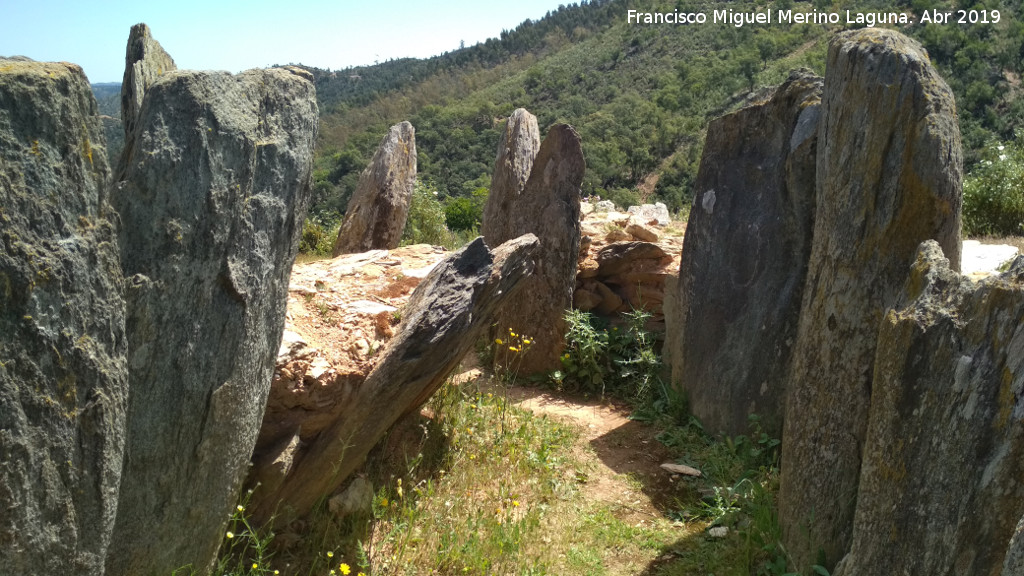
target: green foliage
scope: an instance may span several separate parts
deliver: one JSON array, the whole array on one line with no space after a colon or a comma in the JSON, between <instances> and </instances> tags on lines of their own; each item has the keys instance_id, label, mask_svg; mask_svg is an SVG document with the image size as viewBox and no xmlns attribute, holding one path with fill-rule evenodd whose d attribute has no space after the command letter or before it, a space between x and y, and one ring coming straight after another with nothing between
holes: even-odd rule
<instances>
[{"instance_id":1,"label":"green foliage","mask_svg":"<svg viewBox=\"0 0 1024 576\"><path fill-rule=\"evenodd\" d=\"M320 256L330 256L340 228L340 221L335 221L315 215L308 216L304 224L302 236L300 240L299 253Z\"/></svg>"},{"instance_id":2,"label":"green foliage","mask_svg":"<svg viewBox=\"0 0 1024 576\"><path fill-rule=\"evenodd\" d=\"M991 235L1021 235L1024 231L1024 138L1020 138L1016 144L995 143L985 147L980 161L964 180L963 231L967 236Z\"/></svg>"},{"instance_id":3,"label":"green foliage","mask_svg":"<svg viewBox=\"0 0 1024 576\"><path fill-rule=\"evenodd\" d=\"M669 413L678 417L686 410L682 401L663 381L661 359L655 348L656 342L653 334L646 330L645 325L652 315L644 310L636 310L622 315L626 321L624 326L608 326L606 321L589 313L573 309L566 312L565 317L567 323L566 346L562 359L562 369L552 375L557 385L567 390L603 396L610 394L629 401L636 407L635 419L652 419L654 414Z\"/></svg>"},{"instance_id":4,"label":"green foliage","mask_svg":"<svg viewBox=\"0 0 1024 576\"><path fill-rule=\"evenodd\" d=\"M439 245L444 245L450 242L452 237L446 225L445 220L444 210L437 198L438 191L431 183L421 180L417 180L414 189L406 225L403 231L402 244L406 245L424 243Z\"/></svg>"},{"instance_id":5,"label":"green foliage","mask_svg":"<svg viewBox=\"0 0 1024 576\"><path fill-rule=\"evenodd\" d=\"M487 188L477 188L471 196L452 198L447 201L444 207L445 220L448 228L452 230L460 231L475 230L479 228L488 193Z\"/></svg>"}]
</instances>

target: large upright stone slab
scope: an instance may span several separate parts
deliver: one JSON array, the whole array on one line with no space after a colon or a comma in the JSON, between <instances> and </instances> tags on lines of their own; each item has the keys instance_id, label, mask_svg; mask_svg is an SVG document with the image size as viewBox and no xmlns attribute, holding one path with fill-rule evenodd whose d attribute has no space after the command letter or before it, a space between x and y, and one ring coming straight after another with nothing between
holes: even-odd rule
<instances>
[{"instance_id":1,"label":"large upright stone slab","mask_svg":"<svg viewBox=\"0 0 1024 576\"><path fill-rule=\"evenodd\" d=\"M526 185L507 215L506 233L515 236L532 233L541 241L535 273L526 280L526 287L502 309L495 325L496 333L507 337L509 330L531 339L531 346L516 359L502 357L508 351L500 346L495 357L500 363L513 363L520 374L533 374L560 368L559 356L564 347L565 322L563 316L572 303L580 241L580 213L581 187L585 166L580 137L570 125L558 124L550 129L535 159Z\"/></svg>"},{"instance_id":2,"label":"large upright stone slab","mask_svg":"<svg viewBox=\"0 0 1024 576\"><path fill-rule=\"evenodd\" d=\"M936 242L924 242L907 284L907 304L887 313L879 329L869 421L858 493L852 547L836 576L847 576L891 573L897 565L899 573L942 576L995 575L1021 558L1007 549L1024 512L1024 257L1007 272L976 285L951 269Z\"/></svg>"},{"instance_id":3,"label":"large upright stone slab","mask_svg":"<svg viewBox=\"0 0 1024 576\"><path fill-rule=\"evenodd\" d=\"M122 221L119 240L126 283L129 377L131 388L128 428L129 436L114 539L107 562L108 575L168 574L184 566L206 575L214 560L246 470L260 425L283 328L288 282L310 193L312 157L318 119L314 87L307 79L282 69L248 71L235 76L222 72L169 72L146 90L130 161L113 199Z\"/></svg>"},{"instance_id":4,"label":"large upright stone slab","mask_svg":"<svg viewBox=\"0 0 1024 576\"><path fill-rule=\"evenodd\" d=\"M881 29L864 29L836 35L829 47L818 136L816 210L813 243L795 347L784 429L779 513L786 547L801 570L818 560L820 549L829 568L849 549L867 419L878 327L887 309L896 303L920 242L935 238L952 262L959 262L962 160L953 94L932 67L921 45L895 32Z\"/></svg>"},{"instance_id":5,"label":"large upright stone slab","mask_svg":"<svg viewBox=\"0 0 1024 576\"><path fill-rule=\"evenodd\" d=\"M481 225L481 234L489 245L496 246L517 236L510 228L509 215L513 213L529 178L536 157L540 147L540 132L536 117L523 108L518 108L508 119L499 142L489 194L484 209Z\"/></svg>"},{"instance_id":6,"label":"large upright stone slab","mask_svg":"<svg viewBox=\"0 0 1024 576\"><path fill-rule=\"evenodd\" d=\"M375 249L392 249L398 247L406 223L417 173L417 157L415 145L415 130L409 122L403 122L392 127L382 140L369 166L362 172L356 189L349 202L343 222L333 248L333 255L363 252Z\"/></svg>"},{"instance_id":7,"label":"large upright stone slab","mask_svg":"<svg viewBox=\"0 0 1024 576\"><path fill-rule=\"evenodd\" d=\"M105 191L110 176L96 104L84 73L77 65L0 59L0 512L0 573L14 575L103 574L103 563L113 528L122 463L127 386L121 271Z\"/></svg>"},{"instance_id":8,"label":"large upright stone slab","mask_svg":"<svg viewBox=\"0 0 1024 576\"><path fill-rule=\"evenodd\" d=\"M121 119L125 135L126 144L135 131L146 90L165 73L178 69L172 58L153 37L149 28L145 23L138 23L131 28L126 49L125 68L121 89Z\"/></svg>"},{"instance_id":9,"label":"large upright stone slab","mask_svg":"<svg viewBox=\"0 0 1024 576\"><path fill-rule=\"evenodd\" d=\"M785 392L792 347L795 340L811 244L815 189L815 160L822 80L808 71L796 71L766 99L710 123L695 186L695 198L686 229L677 290L679 307L665 325L672 333L672 382L686 393L692 414L701 420L706 431L732 436L749 433L749 415L758 414L764 430L776 438L781 435Z\"/></svg>"}]
</instances>

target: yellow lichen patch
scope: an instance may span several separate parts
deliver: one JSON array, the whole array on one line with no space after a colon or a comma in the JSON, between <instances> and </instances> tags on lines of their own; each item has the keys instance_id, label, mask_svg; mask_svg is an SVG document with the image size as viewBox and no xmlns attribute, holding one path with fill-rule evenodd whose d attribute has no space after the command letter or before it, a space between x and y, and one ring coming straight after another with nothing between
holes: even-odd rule
<instances>
[{"instance_id":1,"label":"yellow lichen patch","mask_svg":"<svg viewBox=\"0 0 1024 576\"><path fill-rule=\"evenodd\" d=\"M36 156L40 156L41 154L38 140L33 140L31 153Z\"/></svg>"},{"instance_id":2,"label":"yellow lichen patch","mask_svg":"<svg viewBox=\"0 0 1024 576\"><path fill-rule=\"evenodd\" d=\"M1009 367L1004 367L1001 380L1000 391L998 401L999 412L995 424L998 430L1004 430L1009 422L1013 410L1014 400L1014 395L1012 390L1013 378L1013 374Z\"/></svg>"},{"instance_id":3,"label":"yellow lichen patch","mask_svg":"<svg viewBox=\"0 0 1024 576\"><path fill-rule=\"evenodd\" d=\"M83 155L88 161L91 167L93 165L93 161L92 150L91 145L88 138L83 138L82 145Z\"/></svg>"}]
</instances>

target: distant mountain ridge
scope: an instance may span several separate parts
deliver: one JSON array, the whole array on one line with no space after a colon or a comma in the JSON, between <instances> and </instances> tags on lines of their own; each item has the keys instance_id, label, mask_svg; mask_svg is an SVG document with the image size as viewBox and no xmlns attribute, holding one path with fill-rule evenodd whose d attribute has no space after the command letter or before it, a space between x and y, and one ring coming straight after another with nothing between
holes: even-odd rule
<instances>
[{"instance_id":1,"label":"distant mountain ridge","mask_svg":"<svg viewBox=\"0 0 1024 576\"><path fill-rule=\"evenodd\" d=\"M342 215L358 178L384 133L394 124L407 119L416 127L420 177L437 188L441 200L469 197L489 185L497 142L505 119L516 107L525 107L539 117L542 132L557 121L573 124L582 136L587 164L584 193L601 195L622 204L657 198L677 210L688 204L708 121L754 97L765 87L781 83L792 68L807 67L821 74L828 40L834 32L850 27L844 24L754 25L646 25L627 22L627 11L660 12L798 10L806 12L840 10L824 0L811 3L780 0L767 4L697 0L597 0L562 6L536 21L528 20L495 38L429 59L404 59L334 71L302 66L315 75L321 116L312 213L331 219ZM986 143L1013 139L1015 131L1024 130L1024 88L1024 25L1020 23L1021 0L1003 0L999 23L986 25L916 24L898 28L921 42L956 95L967 166L971 166ZM854 0L843 5L843 11L896 10L918 15L925 10L952 9L951 2L939 0L900 1L896 6L879 0ZM94 86L104 114L114 116L113 84Z\"/></svg>"}]
</instances>

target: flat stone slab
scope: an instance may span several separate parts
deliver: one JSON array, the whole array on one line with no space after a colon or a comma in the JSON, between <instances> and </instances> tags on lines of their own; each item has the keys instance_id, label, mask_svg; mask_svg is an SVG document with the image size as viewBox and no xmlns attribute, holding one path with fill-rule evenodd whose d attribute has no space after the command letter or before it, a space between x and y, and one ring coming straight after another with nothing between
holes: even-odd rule
<instances>
[{"instance_id":1,"label":"flat stone slab","mask_svg":"<svg viewBox=\"0 0 1024 576\"><path fill-rule=\"evenodd\" d=\"M1014 246L1002 244L998 245L983 244L976 240L964 240L962 244L962 254L961 267L962 273L976 279L997 273L1000 266L1015 257L1020 251Z\"/></svg>"}]
</instances>

